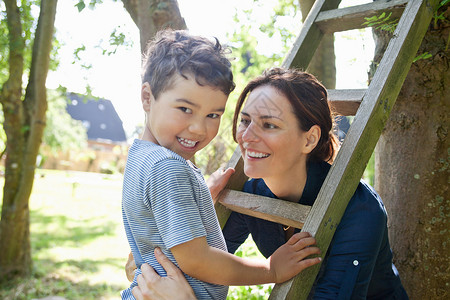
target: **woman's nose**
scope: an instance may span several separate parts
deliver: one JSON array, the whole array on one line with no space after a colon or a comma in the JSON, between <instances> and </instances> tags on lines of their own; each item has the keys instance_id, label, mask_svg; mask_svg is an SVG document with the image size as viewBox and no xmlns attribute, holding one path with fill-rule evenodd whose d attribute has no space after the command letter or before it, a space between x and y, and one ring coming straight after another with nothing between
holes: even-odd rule
<instances>
[{"instance_id":1,"label":"woman's nose","mask_svg":"<svg viewBox=\"0 0 450 300\"><path fill-rule=\"evenodd\" d=\"M242 134L242 140L246 142L254 141L258 139L259 137L257 133L257 129L258 129L256 124L252 122L249 126L246 127Z\"/></svg>"}]
</instances>

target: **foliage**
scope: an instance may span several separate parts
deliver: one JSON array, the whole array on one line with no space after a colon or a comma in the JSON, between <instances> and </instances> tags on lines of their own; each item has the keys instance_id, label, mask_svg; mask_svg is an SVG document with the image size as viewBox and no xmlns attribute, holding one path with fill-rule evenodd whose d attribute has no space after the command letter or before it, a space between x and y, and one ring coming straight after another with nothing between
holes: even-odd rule
<instances>
[{"instance_id":1,"label":"foliage","mask_svg":"<svg viewBox=\"0 0 450 300\"><path fill-rule=\"evenodd\" d=\"M24 69L29 70L31 62L31 58L33 39L37 23L38 16L33 14L37 13L35 8L39 6L40 1L36 0L21 0L20 12L22 19L22 23L25 43L24 54ZM0 4L0 83L4 83L8 76L8 59L9 55L8 34L8 30L6 20L6 9L2 1ZM60 48L60 42L54 37L49 70L56 70L58 63L57 53Z\"/></svg>"},{"instance_id":2,"label":"foliage","mask_svg":"<svg viewBox=\"0 0 450 300\"><path fill-rule=\"evenodd\" d=\"M234 286L230 287L228 295L226 300L239 299L260 300L264 299L268 299L274 285L275 284L267 284L263 285L243 286ZM257 248L250 235L245 242L238 248L235 254L240 257L255 258L260 259L264 259L264 258Z\"/></svg>"},{"instance_id":3,"label":"foliage","mask_svg":"<svg viewBox=\"0 0 450 300\"><path fill-rule=\"evenodd\" d=\"M79 12L86 8L86 2L88 2L88 6L90 9L94 9L96 5L103 3L103 0L92 0L88 1L82 0L78 0L78 2L79 3L75 4L75 8L76 6ZM113 0L115 2L119 0Z\"/></svg>"},{"instance_id":4,"label":"foliage","mask_svg":"<svg viewBox=\"0 0 450 300\"><path fill-rule=\"evenodd\" d=\"M380 16L366 17L365 20L367 21L362 24L364 25L385 31L393 34L400 19L390 19L392 13L386 14L384 11ZM434 29L437 29L439 26L438 22L448 22L444 15L445 11L444 7L450 5L450 0L441 0L438 5L434 13L432 24ZM413 62L423 59L427 59L433 57L429 52L425 52L414 58ZM446 44L445 51L447 51L450 44L450 33Z\"/></svg>"},{"instance_id":5,"label":"foliage","mask_svg":"<svg viewBox=\"0 0 450 300\"><path fill-rule=\"evenodd\" d=\"M362 23L364 25L392 33L395 31L397 25L399 20L397 19L391 20L390 18L392 14L393 13L388 13L387 17L385 12L378 16L369 17L365 17L366 22Z\"/></svg>"},{"instance_id":6,"label":"foliage","mask_svg":"<svg viewBox=\"0 0 450 300\"><path fill-rule=\"evenodd\" d=\"M50 148L53 155L60 151L64 152L73 149L75 150L85 148L87 144L87 132L81 121L75 120L69 115L66 109L68 97L66 97L58 91L48 91L48 104L46 128L45 128L43 140L44 144Z\"/></svg>"}]
</instances>

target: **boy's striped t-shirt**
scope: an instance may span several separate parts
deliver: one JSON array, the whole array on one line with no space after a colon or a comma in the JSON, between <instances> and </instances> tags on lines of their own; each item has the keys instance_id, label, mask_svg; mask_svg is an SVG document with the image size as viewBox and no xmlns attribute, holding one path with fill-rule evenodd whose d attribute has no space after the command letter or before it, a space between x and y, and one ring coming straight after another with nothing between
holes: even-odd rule
<instances>
[{"instance_id":1,"label":"boy's striped t-shirt","mask_svg":"<svg viewBox=\"0 0 450 300\"><path fill-rule=\"evenodd\" d=\"M154 257L154 247L159 247L168 258L178 266L170 250L174 246L184 243L196 238L205 236L207 241L210 246L226 251L226 245L218 222L209 190L199 169L177 154L165 148L147 141L135 140L130 148L124 175L122 202L122 212L125 231L138 268L144 262L149 263L162 277L167 274ZM186 279L192 287L198 299L225 299L229 287L202 282L185 274ZM136 276L141 273L138 269L134 280L129 289L122 291L122 299L134 299L130 289L136 285Z\"/></svg>"}]
</instances>

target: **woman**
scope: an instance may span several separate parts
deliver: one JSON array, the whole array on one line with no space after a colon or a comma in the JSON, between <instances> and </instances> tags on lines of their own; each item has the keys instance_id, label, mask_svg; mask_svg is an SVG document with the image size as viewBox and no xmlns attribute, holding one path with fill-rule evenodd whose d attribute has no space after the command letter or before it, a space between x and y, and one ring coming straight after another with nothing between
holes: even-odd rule
<instances>
[{"instance_id":1,"label":"woman","mask_svg":"<svg viewBox=\"0 0 450 300\"><path fill-rule=\"evenodd\" d=\"M248 84L239 98L234 118L233 134L240 147L244 163L244 173L251 178L244 186L243 191L264 196L283 199L306 205L313 204L331 166L330 165L336 153L337 142L333 132L332 117L328 103L326 90L314 76L300 71L276 68L268 71ZM317 299L408 299L392 260L387 231L387 216L381 199L371 187L361 181L348 205L334 236L310 294L310 298ZM268 257L291 236L299 230L264 220L233 212L225 225L223 232L229 252L234 253L250 234L263 255ZM163 292L161 282L167 284L168 280L159 278L152 270L147 270L141 278L140 289L135 292L141 298L141 292ZM170 281L170 285L175 287L183 282L179 279Z\"/></svg>"}]
</instances>

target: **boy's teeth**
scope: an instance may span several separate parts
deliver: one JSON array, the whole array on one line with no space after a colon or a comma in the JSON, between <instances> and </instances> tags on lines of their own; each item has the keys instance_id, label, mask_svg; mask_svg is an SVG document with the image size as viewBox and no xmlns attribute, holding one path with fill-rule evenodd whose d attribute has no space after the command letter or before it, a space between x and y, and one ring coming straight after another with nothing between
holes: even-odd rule
<instances>
[{"instance_id":1,"label":"boy's teeth","mask_svg":"<svg viewBox=\"0 0 450 300\"><path fill-rule=\"evenodd\" d=\"M256 152L247 151L247 155L254 158L264 158L269 156L269 154L267 154Z\"/></svg>"},{"instance_id":2,"label":"boy's teeth","mask_svg":"<svg viewBox=\"0 0 450 300\"><path fill-rule=\"evenodd\" d=\"M178 140L183 146L188 147L194 147L196 145L197 141L194 141L182 138L178 138Z\"/></svg>"}]
</instances>

